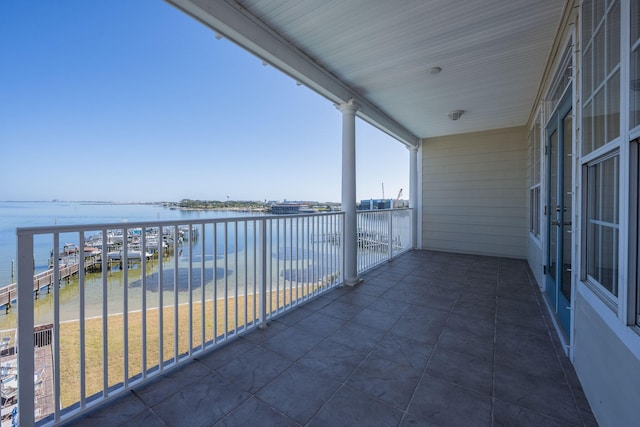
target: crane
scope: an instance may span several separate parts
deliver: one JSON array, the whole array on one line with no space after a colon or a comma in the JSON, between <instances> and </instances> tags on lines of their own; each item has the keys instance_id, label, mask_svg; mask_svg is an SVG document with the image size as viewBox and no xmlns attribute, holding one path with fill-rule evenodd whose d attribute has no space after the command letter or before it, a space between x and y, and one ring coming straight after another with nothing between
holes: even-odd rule
<instances>
[{"instance_id":1,"label":"crane","mask_svg":"<svg viewBox=\"0 0 640 427\"><path fill-rule=\"evenodd\" d=\"M403 192L403 191L402 187L399 191L397 196L393 204L393 208L397 208L399 204L399 201L402 196Z\"/></svg>"}]
</instances>

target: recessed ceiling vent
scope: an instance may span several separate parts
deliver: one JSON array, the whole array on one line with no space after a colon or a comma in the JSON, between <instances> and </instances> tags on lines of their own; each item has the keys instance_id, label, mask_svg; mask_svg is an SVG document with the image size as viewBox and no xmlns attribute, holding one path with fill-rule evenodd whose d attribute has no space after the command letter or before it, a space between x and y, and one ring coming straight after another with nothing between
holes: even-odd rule
<instances>
[{"instance_id":1,"label":"recessed ceiling vent","mask_svg":"<svg viewBox=\"0 0 640 427\"><path fill-rule=\"evenodd\" d=\"M464 110L454 110L448 113L448 115L449 118L454 121L460 119L460 118L464 112Z\"/></svg>"}]
</instances>

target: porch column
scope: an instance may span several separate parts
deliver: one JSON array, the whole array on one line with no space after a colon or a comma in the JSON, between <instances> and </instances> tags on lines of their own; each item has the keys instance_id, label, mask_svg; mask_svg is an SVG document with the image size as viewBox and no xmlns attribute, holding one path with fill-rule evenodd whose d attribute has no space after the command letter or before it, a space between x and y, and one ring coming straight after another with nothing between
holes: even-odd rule
<instances>
[{"instance_id":1,"label":"porch column","mask_svg":"<svg viewBox=\"0 0 640 427\"><path fill-rule=\"evenodd\" d=\"M353 286L360 282L360 280L357 275L357 229L356 206L356 160L355 137L355 114L360 106L351 99L347 102L336 106L342 113L343 124L342 133L342 191L341 198L342 210L344 213L344 248L345 252L344 269L344 283L349 286Z\"/></svg>"},{"instance_id":2,"label":"porch column","mask_svg":"<svg viewBox=\"0 0 640 427\"><path fill-rule=\"evenodd\" d=\"M410 185L409 204L412 209L411 217L412 231L412 248L417 248L418 220L418 151L419 147L408 147L410 154Z\"/></svg>"}]
</instances>

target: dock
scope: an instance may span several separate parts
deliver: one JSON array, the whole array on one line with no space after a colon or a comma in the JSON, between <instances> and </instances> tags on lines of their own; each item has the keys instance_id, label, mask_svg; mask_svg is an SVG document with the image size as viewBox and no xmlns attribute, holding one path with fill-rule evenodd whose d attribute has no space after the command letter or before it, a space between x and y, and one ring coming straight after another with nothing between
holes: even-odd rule
<instances>
[{"instance_id":1,"label":"dock","mask_svg":"<svg viewBox=\"0 0 640 427\"><path fill-rule=\"evenodd\" d=\"M358 247L365 250L369 250L381 252L385 252L389 250L389 244L391 243L392 248L395 250L402 250L402 244L399 236L392 237L387 234L369 231L358 230L357 234L358 236Z\"/></svg>"},{"instance_id":2,"label":"dock","mask_svg":"<svg viewBox=\"0 0 640 427\"><path fill-rule=\"evenodd\" d=\"M70 254L64 254L61 258L58 277L60 285L64 281L70 282L71 278L79 273L80 267L79 260L75 252ZM54 269L50 268L33 276L33 286L34 298L38 299L42 291L49 293L54 282ZM7 314L17 299L17 283L12 283L6 286L0 287L0 307L4 306ZM84 272L90 272L97 271L102 269L102 253L85 253L84 258ZM122 268L123 261L121 256L113 257L110 252L107 256L107 268L111 269L114 264ZM141 256L131 255L127 260L128 265L141 261ZM167 256L173 253L173 244L162 253ZM158 252L154 252L146 256L147 260L158 257Z\"/></svg>"},{"instance_id":3,"label":"dock","mask_svg":"<svg viewBox=\"0 0 640 427\"><path fill-rule=\"evenodd\" d=\"M51 268L43 272L34 275L33 280L33 289L36 300L38 298L41 290L46 289L48 293L54 282L54 269ZM9 311L12 305L16 301L17 295L17 283L13 283L0 288L0 306L4 305L7 312ZM64 280L68 280L73 276L79 272L80 263L74 262L63 266L59 268L59 277L60 281ZM101 256L92 255L85 258L84 271L89 271L101 264Z\"/></svg>"}]
</instances>

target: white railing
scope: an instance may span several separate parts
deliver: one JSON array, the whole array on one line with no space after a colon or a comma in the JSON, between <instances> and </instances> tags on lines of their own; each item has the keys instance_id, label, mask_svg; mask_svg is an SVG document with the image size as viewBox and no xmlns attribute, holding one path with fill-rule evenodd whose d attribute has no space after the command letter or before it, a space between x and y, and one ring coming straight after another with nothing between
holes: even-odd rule
<instances>
[{"instance_id":1,"label":"white railing","mask_svg":"<svg viewBox=\"0 0 640 427\"><path fill-rule=\"evenodd\" d=\"M15 398L6 399L6 404L14 406L19 402L20 425L54 425L64 422L109 399L252 329L343 282L344 260L343 213L322 214L114 224L24 228L18 229L18 330L30 332L18 335L18 370L19 386ZM362 273L411 249L411 209L358 211L358 273ZM34 289L34 242L42 246L43 238L53 250L49 280L40 288ZM62 280L71 265L78 273ZM78 247L72 254L65 252L69 242Z\"/></svg>"},{"instance_id":2,"label":"white railing","mask_svg":"<svg viewBox=\"0 0 640 427\"><path fill-rule=\"evenodd\" d=\"M411 219L412 209L388 209L382 210L357 211L358 252L357 261L357 273L362 273L396 257L412 249L412 224Z\"/></svg>"},{"instance_id":3,"label":"white railing","mask_svg":"<svg viewBox=\"0 0 640 427\"><path fill-rule=\"evenodd\" d=\"M18 335L18 401L20 425L53 425L61 423L149 379L229 340L342 283L344 255L342 213L284 216L259 216L244 218L24 228L18 229L18 331L29 331ZM41 246L44 238L54 250L51 271L53 284L34 292L33 281L34 240ZM61 283L61 266L77 262L78 273ZM34 326L52 323L52 328L34 340ZM72 257L59 247L69 242L78 246ZM53 363L42 367L41 352Z\"/></svg>"}]
</instances>

